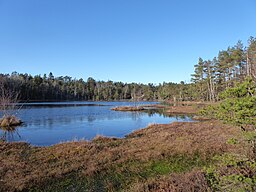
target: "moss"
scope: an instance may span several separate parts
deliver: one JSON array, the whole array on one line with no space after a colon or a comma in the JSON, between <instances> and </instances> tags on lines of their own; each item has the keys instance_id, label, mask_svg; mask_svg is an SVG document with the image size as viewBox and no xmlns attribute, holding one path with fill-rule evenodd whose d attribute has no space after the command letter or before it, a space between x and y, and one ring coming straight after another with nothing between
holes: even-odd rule
<instances>
[{"instance_id":1,"label":"moss","mask_svg":"<svg viewBox=\"0 0 256 192\"><path fill-rule=\"evenodd\" d=\"M30 191L118 191L127 190L133 183L138 182L144 182L150 179L163 175L168 175L172 173L179 173L192 171L191 170L196 167L202 167L207 164L207 160L202 160L196 153L194 156L182 155L177 155L169 157L166 159L158 159L147 162L144 162L131 160L127 162L120 164L113 165L106 170L98 172L91 176L84 176L78 172L74 172L65 176L65 177L57 179L50 179L46 181L38 187L30 188Z\"/></svg>"},{"instance_id":2,"label":"moss","mask_svg":"<svg viewBox=\"0 0 256 192\"><path fill-rule=\"evenodd\" d=\"M235 145L240 143L239 142L236 138L235 138L231 138L227 140L227 144Z\"/></svg>"},{"instance_id":3,"label":"moss","mask_svg":"<svg viewBox=\"0 0 256 192\"><path fill-rule=\"evenodd\" d=\"M98 137L91 142L84 141L64 143L48 147L34 147L24 143L10 143L4 142L0 143L0 160L4 171L0 175L2 182L0 186L0 191L6 189L10 191L24 190L45 191L110 191L127 190L136 183L142 183L172 174L177 174L173 180L174 183L176 176L181 187L183 181L179 175L186 174L198 166L199 170L210 162L214 154L221 154L225 151L239 147L236 145L226 145L227 138L235 137L239 132L233 128L215 121L209 122L200 122L176 123L165 125L152 125L149 127L135 132L126 138L121 139ZM193 177L191 176L186 182L188 185ZM199 179L203 177L202 173L198 174ZM211 135L218 135L217 140ZM220 125L224 129L219 129Z\"/></svg>"},{"instance_id":4,"label":"moss","mask_svg":"<svg viewBox=\"0 0 256 192\"><path fill-rule=\"evenodd\" d=\"M235 154L225 153L227 154L219 155L214 158L216 162L210 166L206 167L206 177L209 184L213 191L255 191L256 189L256 168L255 170L256 165L255 161L249 159L245 156Z\"/></svg>"},{"instance_id":5,"label":"moss","mask_svg":"<svg viewBox=\"0 0 256 192\"><path fill-rule=\"evenodd\" d=\"M90 186L88 180L83 178L79 177L79 175L75 173L69 173L71 174L67 174L65 177L61 178L51 178L47 180L28 189L28 191L33 192L43 192L68 191L91 191L89 190L88 190Z\"/></svg>"}]
</instances>

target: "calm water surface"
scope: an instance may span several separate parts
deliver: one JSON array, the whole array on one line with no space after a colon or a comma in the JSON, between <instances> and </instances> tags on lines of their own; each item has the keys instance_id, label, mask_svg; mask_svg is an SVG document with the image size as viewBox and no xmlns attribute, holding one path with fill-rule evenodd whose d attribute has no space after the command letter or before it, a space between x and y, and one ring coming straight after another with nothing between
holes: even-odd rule
<instances>
[{"instance_id":1,"label":"calm water surface","mask_svg":"<svg viewBox=\"0 0 256 192\"><path fill-rule=\"evenodd\" d=\"M135 130L146 127L149 123L169 123L175 121L191 121L191 118L184 116L174 116L170 117L154 111L142 112L128 112L112 111L111 108L116 106L129 105L135 105L130 102L58 102L54 103L41 103L25 104L18 112L17 116L25 122L24 124L11 133L0 129L0 137L8 141L25 141L37 146L46 146L62 142L82 139L89 140L93 139L95 136L100 135L112 137L117 137L121 138ZM142 102L141 104L154 104L154 102Z\"/></svg>"}]
</instances>

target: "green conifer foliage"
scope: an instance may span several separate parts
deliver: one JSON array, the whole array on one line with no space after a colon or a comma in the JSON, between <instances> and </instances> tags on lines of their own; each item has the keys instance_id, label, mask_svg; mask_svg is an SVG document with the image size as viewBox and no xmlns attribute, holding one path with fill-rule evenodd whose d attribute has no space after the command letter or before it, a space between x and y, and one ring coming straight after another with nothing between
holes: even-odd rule
<instances>
[{"instance_id":1,"label":"green conifer foliage","mask_svg":"<svg viewBox=\"0 0 256 192\"><path fill-rule=\"evenodd\" d=\"M256 125L256 98L255 94L256 90L256 86L254 82L253 82L251 78L247 78L243 83L239 83L238 85L233 88L229 88L221 94L221 98L225 99L220 103L216 116L217 118L236 125L249 125L255 127Z\"/></svg>"}]
</instances>

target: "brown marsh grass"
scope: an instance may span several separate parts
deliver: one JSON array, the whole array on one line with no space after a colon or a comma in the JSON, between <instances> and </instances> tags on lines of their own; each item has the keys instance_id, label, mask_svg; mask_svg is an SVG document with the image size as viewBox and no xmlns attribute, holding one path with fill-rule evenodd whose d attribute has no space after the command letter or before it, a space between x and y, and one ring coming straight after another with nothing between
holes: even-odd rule
<instances>
[{"instance_id":1,"label":"brown marsh grass","mask_svg":"<svg viewBox=\"0 0 256 192\"><path fill-rule=\"evenodd\" d=\"M138 106L117 106L119 107L115 107L110 110L119 111L141 111L145 110L144 107Z\"/></svg>"},{"instance_id":2,"label":"brown marsh grass","mask_svg":"<svg viewBox=\"0 0 256 192\"><path fill-rule=\"evenodd\" d=\"M216 154L221 154L225 152L240 151L244 150L235 145L228 145L226 141L231 138L235 137L239 139L240 130L229 125L225 125L218 121L205 121L203 122L178 122L170 124L155 124L143 129L135 131L123 139L99 137L90 142L84 141L63 143L47 147L35 147L25 143L12 143L0 142L0 191L25 191L29 190L54 191L64 191L68 190L75 191L109 191L141 189L148 191L155 189L158 191L169 191L160 189L173 185L177 183L176 191L180 191L181 186L185 185L189 188L198 186L202 181L200 190L205 188L205 182L202 177L201 172L193 171L197 166L199 168L207 163ZM192 184L194 175L196 175L198 183ZM165 175L167 176L159 180L157 178Z\"/></svg>"},{"instance_id":3,"label":"brown marsh grass","mask_svg":"<svg viewBox=\"0 0 256 192\"><path fill-rule=\"evenodd\" d=\"M12 115L8 115L10 116L5 116L1 118L0 119L0 127L8 128L8 127L12 128L10 127L18 126L22 124L22 121L16 117Z\"/></svg>"}]
</instances>

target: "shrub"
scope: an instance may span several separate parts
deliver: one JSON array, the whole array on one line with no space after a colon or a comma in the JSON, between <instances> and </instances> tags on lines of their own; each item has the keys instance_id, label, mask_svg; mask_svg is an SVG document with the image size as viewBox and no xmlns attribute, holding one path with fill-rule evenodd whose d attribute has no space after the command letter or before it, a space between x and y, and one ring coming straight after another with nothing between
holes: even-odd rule
<instances>
[{"instance_id":1,"label":"shrub","mask_svg":"<svg viewBox=\"0 0 256 192\"><path fill-rule=\"evenodd\" d=\"M247 78L243 83L236 84L238 85L233 88L230 88L226 89L222 94L221 92L220 96L223 100L221 101L219 105L213 106L212 105L205 108L205 109L201 110L200 114L206 116L219 119L231 124L242 126L251 126L255 127L256 125L256 97L255 95L256 91L256 86L253 82L251 78Z\"/></svg>"}]
</instances>

